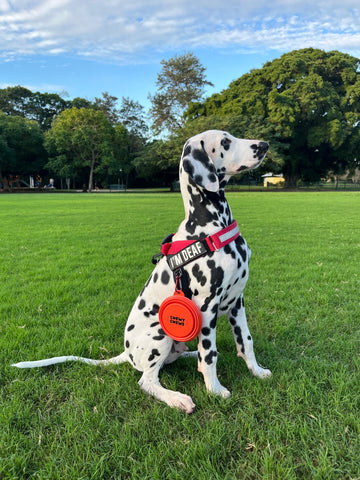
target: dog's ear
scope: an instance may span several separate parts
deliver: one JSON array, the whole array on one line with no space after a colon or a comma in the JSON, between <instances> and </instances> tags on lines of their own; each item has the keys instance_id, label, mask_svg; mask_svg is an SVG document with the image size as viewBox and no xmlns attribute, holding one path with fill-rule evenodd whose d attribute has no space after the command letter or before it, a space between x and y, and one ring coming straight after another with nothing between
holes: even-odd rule
<instances>
[{"instance_id":1,"label":"dog's ear","mask_svg":"<svg viewBox=\"0 0 360 480\"><path fill-rule=\"evenodd\" d=\"M190 139L184 146L182 157L182 165L184 170L192 179L197 185L211 192L217 192L219 189L219 181L214 164L206 152L204 142L200 140L200 144L195 145L194 146Z\"/></svg>"}]
</instances>

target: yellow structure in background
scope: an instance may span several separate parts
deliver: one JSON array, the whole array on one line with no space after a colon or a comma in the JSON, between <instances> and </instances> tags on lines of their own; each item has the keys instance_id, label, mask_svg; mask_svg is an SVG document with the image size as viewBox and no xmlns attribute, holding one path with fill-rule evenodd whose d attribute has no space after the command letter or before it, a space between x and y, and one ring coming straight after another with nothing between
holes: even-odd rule
<instances>
[{"instance_id":1,"label":"yellow structure in background","mask_svg":"<svg viewBox=\"0 0 360 480\"><path fill-rule=\"evenodd\" d=\"M270 172L264 175L262 175L264 188L265 187L276 185L282 182L285 182L285 180L282 174L274 174Z\"/></svg>"}]
</instances>

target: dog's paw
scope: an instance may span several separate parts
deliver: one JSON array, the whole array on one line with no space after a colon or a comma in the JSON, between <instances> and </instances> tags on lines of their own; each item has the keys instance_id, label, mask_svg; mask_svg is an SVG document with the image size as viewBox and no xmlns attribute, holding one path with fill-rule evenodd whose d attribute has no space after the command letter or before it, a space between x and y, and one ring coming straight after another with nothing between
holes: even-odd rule
<instances>
[{"instance_id":1,"label":"dog's paw","mask_svg":"<svg viewBox=\"0 0 360 480\"><path fill-rule=\"evenodd\" d=\"M190 414L194 412L196 406L193 402L191 397L187 395L183 394L179 392L173 392L173 393L167 402L169 406L173 408L177 408L183 411L188 414Z\"/></svg>"},{"instance_id":2,"label":"dog's paw","mask_svg":"<svg viewBox=\"0 0 360 480\"><path fill-rule=\"evenodd\" d=\"M221 385L220 383L216 388L214 388L208 389L209 392L220 397L224 398L224 399L232 397L231 396L231 394L229 390Z\"/></svg>"},{"instance_id":3,"label":"dog's paw","mask_svg":"<svg viewBox=\"0 0 360 480\"><path fill-rule=\"evenodd\" d=\"M221 391L217 394L220 396L225 399L231 397L231 394L229 390L224 387L222 387Z\"/></svg>"},{"instance_id":4,"label":"dog's paw","mask_svg":"<svg viewBox=\"0 0 360 480\"><path fill-rule=\"evenodd\" d=\"M252 371L253 375L261 379L266 379L271 377L272 373L269 369L266 369L260 366L255 367L257 368L252 369Z\"/></svg>"}]
</instances>

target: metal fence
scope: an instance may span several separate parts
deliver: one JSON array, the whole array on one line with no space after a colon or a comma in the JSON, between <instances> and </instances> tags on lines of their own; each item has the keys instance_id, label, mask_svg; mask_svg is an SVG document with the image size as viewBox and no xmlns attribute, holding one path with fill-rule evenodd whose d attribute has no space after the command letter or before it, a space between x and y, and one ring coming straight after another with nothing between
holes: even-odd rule
<instances>
[{"instance_id":1,"label":"metal fence","mask_svg":"<svg viewBox=\"0 0 360 480\"><path fill-rule=\"evenodd\" d=\"M360 191L360 182L355 182L343 180L340 180L336 182L299 182L297 186L293 188L286 188L283 183L277 184L267 184L267 186L251 181L246 184L243 180L241 183L231 182L227 187L227 191L289 191L293 190L300 191Z\"/></svg>"}]
</instances>

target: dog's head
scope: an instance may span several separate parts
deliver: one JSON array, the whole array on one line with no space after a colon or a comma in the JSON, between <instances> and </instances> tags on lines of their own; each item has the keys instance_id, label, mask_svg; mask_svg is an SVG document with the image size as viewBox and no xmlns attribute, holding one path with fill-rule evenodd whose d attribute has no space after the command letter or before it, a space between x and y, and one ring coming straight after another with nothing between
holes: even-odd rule
<instances>
[{"instance_id":1,"label":"dog's head","mask_svg":"<svg viewBox=\"0 0 360 480\"><path fill-rule=\"evenodd\" d=\"M210 130L204 132L189 139L184 146L180 168L180 172L185 172L192 180L195 184L208 191L215 192L224 187L226 183L232 175L248 170L254 169L260 165L264 158L268 149L268 143L257 140L238 139L226 132L215 130Z\"/></svg>"}]
</instances>

